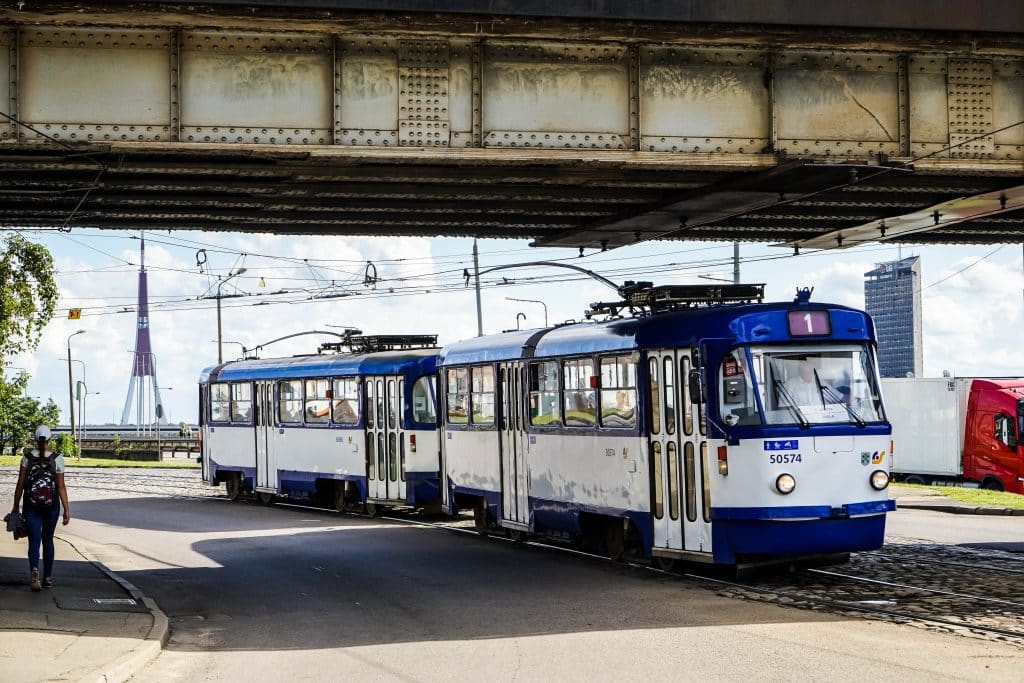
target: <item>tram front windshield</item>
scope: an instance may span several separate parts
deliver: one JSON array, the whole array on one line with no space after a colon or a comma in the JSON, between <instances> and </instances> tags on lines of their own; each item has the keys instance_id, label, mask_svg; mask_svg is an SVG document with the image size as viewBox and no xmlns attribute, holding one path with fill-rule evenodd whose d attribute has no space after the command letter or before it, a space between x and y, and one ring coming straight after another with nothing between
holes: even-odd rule
<instances>
[{"instance_id":1,"label":"tram front windshield","mask_svg":"<svg viewBox=\"0 0 1024 683\"><path fill-rule=\"evenodd\" d=\"M863 424L881 422L884 418L872 354L866 347L850 345L822 347L755 347L733 350L724 360L719 370L721 418L726 425L798 425L802 427L817 424Z\"/></svg>"}]
</instances>

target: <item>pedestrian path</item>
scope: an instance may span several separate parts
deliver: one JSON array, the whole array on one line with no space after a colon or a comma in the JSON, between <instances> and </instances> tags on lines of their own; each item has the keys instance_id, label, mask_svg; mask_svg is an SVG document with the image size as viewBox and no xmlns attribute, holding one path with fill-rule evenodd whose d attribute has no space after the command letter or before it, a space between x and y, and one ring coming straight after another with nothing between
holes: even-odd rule
<instances>
[{"instance_id":1,"label":"pedestrian path","mask_svg":"<svg viewBox=\"0 0 1024 683\"><path fill-rule=\"evenodd\" d=\"M93 559L85 548L77 548L68 540L57 538L53 588L37 593L30 591L26 539L16 541L5 532L0 538L0 679L6 683L46 681L125 681L158 655L167 635L167 619L154 603Z\"/></svg>"}]
</instances>

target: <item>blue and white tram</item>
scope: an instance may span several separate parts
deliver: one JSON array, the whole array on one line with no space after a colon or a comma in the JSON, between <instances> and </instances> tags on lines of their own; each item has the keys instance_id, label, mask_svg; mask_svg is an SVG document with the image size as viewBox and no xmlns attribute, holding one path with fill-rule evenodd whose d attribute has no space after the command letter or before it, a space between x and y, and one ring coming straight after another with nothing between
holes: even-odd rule
<instances>
[{"instance_id":1,"label":"blue and white tram","mask_svg":"<svg viewBox=\"0 0 1024 683\"><path fill-rule=\"evenodd\" d=\"M666 564L679 560L736 565L799 559L842 560L847 553L882 546L886 513L895 507L888 497L887 451L892 443L878 388L873 324L868 314L842 306L812 303L806 289L791 303L758 303L764 291L761 285L652 287L627 283L624 302L594 305L597 313L611 314L608 320L486 336L445 346L439 366L444 396L442 454L445 510L473 509L479 531L501 526L517 537L533 534L588 540L616 558L628 550ZM621 317L627 308L640 315Z\"/></svg>"},{"instance_id":2,"label":"blue and white tram","mask_svg":"<svg viewBox=\"0 0 1024 683\"><path fill-rule=\"evenodd\" d=\"M436 414L436 348L406 348L411 337L369 337L380 351L365 346L358 352L230 362L203 370L200 382L200 419L203 479L213 485L225 484L229 498L235 499L244 491L254 492L263 503L277 496L316 498L339 509L365 506L371 513L386 507L437 507L439 503L439 438ZM433 347L435 337L416 337L421 340Z\"/></svg>"}]
</instances>

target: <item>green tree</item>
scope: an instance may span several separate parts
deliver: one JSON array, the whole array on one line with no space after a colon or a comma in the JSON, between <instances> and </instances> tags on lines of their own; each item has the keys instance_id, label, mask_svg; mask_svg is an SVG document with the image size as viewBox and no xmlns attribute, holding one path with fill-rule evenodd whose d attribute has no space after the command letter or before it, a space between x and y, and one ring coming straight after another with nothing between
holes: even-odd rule
<instances>
[{"instance_id":1,"label":"green tree","mask_svg":"<svg viewBox=\"0 0 1024 683\"><path fill-rule=\"evenodd\" d=\"M53 428L59 423L59 409L51 398L44 406L36 399L23 394L29 379L28 373L22 372L9 381L0 376L0 453L10 445L15 454L23 447L32 444L35 427L45 424Z\"/></svg>"},{"instance_id":2,"label":"green tree","mask_svg":"<svg viewBox=\"0 0 1024 683\"><path fill-rule=\"evenodd\" d=\"M2 362L12 355L33 350L39 343L42 330L52 318L59 298L59 294L54 275L53 257L44 246L29 241L19 234L10 233L0 241L0 379L3 378Z\"/></svg>"}]
</instances>

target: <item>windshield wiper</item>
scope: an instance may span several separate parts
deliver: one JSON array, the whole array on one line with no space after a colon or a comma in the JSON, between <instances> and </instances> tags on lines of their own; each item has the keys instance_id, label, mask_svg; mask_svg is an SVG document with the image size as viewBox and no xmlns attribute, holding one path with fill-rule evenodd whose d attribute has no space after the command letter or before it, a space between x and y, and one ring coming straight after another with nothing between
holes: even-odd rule
<instances>
[{"instance_id":1,"label":"windshield wiper","mask_svg":"<svg viewBox=\"0 0 1024 683\"><path fill-rule=\"evenodd\" d=\"M827 396L830 401L843 407L859 428L864 428L866 424L865 420L850 406L843 400L841 395L834 389L830 386L821 383L816 368L814 374L823 398Z\"/></svg>"},{"instance_id":2,"label":"windshield wiper","mask_svg":"<svg viewBox=\"0 0 1024 683\"><path fill-rule=\"evenodd\" d=\"M777 393L781 394L786 403L785 407L789 409L797 418L799 424L802 429L808 429L810 424L802 412L797 406L795 400L782 381L777 378L774 359L769 358L769 373L771 376L773 386Z\"/></svg>"}]
</instances>

